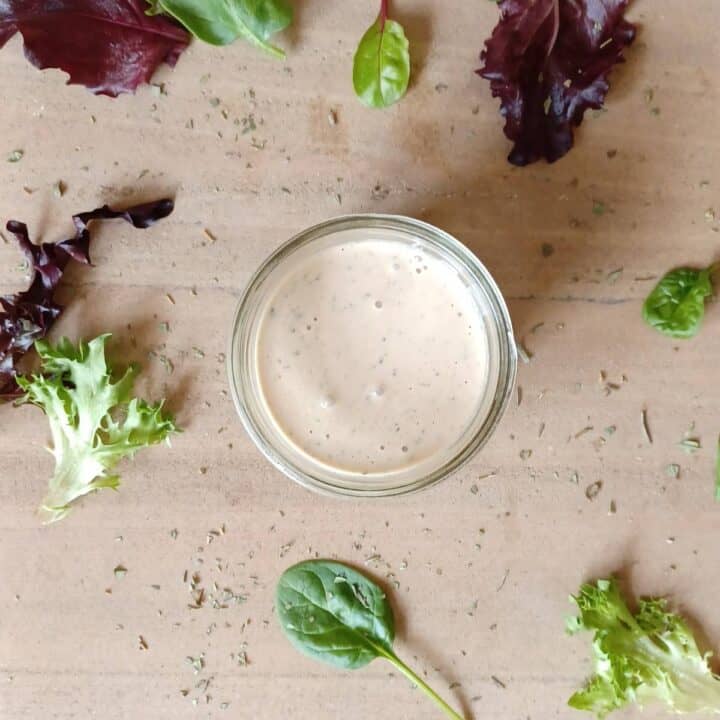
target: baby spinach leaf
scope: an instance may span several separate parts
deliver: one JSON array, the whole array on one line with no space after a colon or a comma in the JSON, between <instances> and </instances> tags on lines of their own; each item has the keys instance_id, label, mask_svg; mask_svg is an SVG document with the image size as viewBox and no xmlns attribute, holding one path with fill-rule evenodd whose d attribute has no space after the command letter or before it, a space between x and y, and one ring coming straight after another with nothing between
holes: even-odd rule
<instances>
[{"instance_id":1,"label":"baby spinach leaf","mask_svg":"<svg viewBox=\"0 0 720 720\"><path fill-rule=\"evenodd\" d=\"M648 296L643 306L643 317L648 324L660 332L675 338L690 338L698 333L703 318L705 299L712 294L711 268L700 270L685 268L679 268L667 273Z\"/></svg>"},{"instance_id":2,"label":"baby spinach leaf","mask_svg":"<svg viewBox=\"0 0 720 720\"><path fill-rule=\"evenodd\" d=\"M158 6L181 23L197 38L214 45L227 45L241 37L279 58L285 58L285 52L268 42L272 35L284 29L292 23L293 10L287 0L151 0L150 12L156 12Z\"/></svg>"},{"instance_id":3,"label":"baby spinach leaf","mask_svg":"<svg viewBox=\"0 0 720 720\"><path fill-rule=\"evenodd\" d=\"M276 605L282 629L293 645L306 655L334 666L346 669L357 669L377 658L386 659L437 704L450 719L462 720L461 716L454 711L413 671L398 658L393 651L394 623L392 610L382 589L359 572L341 563L321 560L303 561L287 569L280 578L277 588Z\"/></svg>"},{"instance_id":4,"label":"baby spinach leaf","mask_svg":"<svg viewBox=\"0 0 720 720\"><path fill-rule=\"evenodd\" d=\"M394 625L392 611L381 589L354 570L338 563L313 561L299 564L285 572L281 578L277 591L278 609L283 628L291 641L298 649L316 659L344 668L353 669L362 667L383 653L392 652Z\"/></svg>"},{"instance_id":5,"label":"baby spinach leaf","mask_svg":"<svg viewBox=\"0 0 720 720\"><path fill-rule=\"evenodd\" d=\"M388 18L388 0L382 0L380 12L374 24L366 31L359 44L354 58L353 73L353 83L356 94L363 103L369 107L382 108L393 104L402 98L407 90L410 74L409 44L402 27L399 23Z\"/></svg>"}]
</instances>

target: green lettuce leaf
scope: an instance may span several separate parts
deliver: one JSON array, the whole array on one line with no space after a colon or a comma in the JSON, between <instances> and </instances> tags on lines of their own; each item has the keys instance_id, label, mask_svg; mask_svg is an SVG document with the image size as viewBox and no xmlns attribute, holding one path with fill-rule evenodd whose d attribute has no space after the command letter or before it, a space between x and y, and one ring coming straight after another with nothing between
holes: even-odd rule
<instances>
[{"instance_id":1,"label":"green lettuce leaf","mask_svg":"<svg viewBox=\"0 0 720 720\"><path fill-rule=\"evenodd\" d=\"M720 678L712 673L708 663L711 653L702 654L689 627L680 616L667 610L664 599L640 600L638 613L633 614L627 606L614 579L583 585L578 595L572 597L580 612L579 616L568 620L567 630L572 634L584 630L594 632L593 655L595 674L583 689L573 694L568 703L571 707L591 712L601 719L612 711L631 703L642 706L656 702L664 703L676 713L704 712L720 714Z\"/></svg>"},{"instance_id":2,"label":"green lettuce leaf","mask_svg":"<svg viewBox=\"0 0 720 720\"><path fill-rule=\"evenodd\" d=\"M361 39L355 54L353 64L353 84L357 96L365 105L375 108L385 108L399 101L405 94L409 85L410 69L409 42L401 24L388 18L388 0L382 0L380 12L376 20L365 33Z\"/></svg>"},{"instance_id":3,"label":"green lettuce leaf","mask_svg":"<svg viewBox=\"0 0 720 720\"><path fill-rule=\"evenodd\" d=\"M115 382L105 357L105 346L109 335L101 335L88 343L80 342L77 346L64 337L54 346L45 341L37 341L35 345L41 361L41 374L16 379L25 394L20 402L32 403L43 409L50 424L55 462L55 471L49 482L49 491L40 508L41 517L47 524L67 516L75 499L102 488L116 489L119 485L119 476L110 472L123 457L134 455L137 450L166 440L177 429L171 417L162 411L162 402L154 405L130 396L139 368L133 365Z\"/></svg>"}]
</instances>

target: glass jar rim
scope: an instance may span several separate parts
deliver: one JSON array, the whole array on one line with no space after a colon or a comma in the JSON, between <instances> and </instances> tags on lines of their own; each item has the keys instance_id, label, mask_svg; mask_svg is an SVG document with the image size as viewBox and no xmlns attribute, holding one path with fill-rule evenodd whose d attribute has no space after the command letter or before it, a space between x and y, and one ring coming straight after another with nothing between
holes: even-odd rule
<instances>
[{"instance_id":1,"label":"glass jar rim","mask_svg":"<svg viewBox=\"0 0 720 720\"><path fill-rule=\"evenodd\" d=\"M505 412L515 384L517 371L517 353L510 316L504 298L494 279L479 258L455 237L429 223L402 215L368 213L338 216L306 228L276 248L260 265L248 281L235 310L227 359L227 368L232 397L236 410L247 433L268 461L288 477L304 487L326 495L360 497L381 497L406 494L430 487L443 480L466 464L489 440ZM415 236L451 254L465 266L474 282L484 293L491 305L493 322L497 331L500 354L500 368L491 406L481 426L453 457L441 466L411 482L363 489L336 484L314 476L298 467L272 444L257 425L245 399L241 381L243 368L237 347L248 318L248 309L251 299L266 277L298 249L337 232L361 228L395 230Z\"/></svg>"}]
</instances>

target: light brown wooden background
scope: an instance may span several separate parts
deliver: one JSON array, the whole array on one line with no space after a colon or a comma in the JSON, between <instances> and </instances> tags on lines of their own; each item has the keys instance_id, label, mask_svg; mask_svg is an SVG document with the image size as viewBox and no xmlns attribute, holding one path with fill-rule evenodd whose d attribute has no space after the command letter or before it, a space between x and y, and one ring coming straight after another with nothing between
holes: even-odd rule
<instances>
[{"instance_id":1,"label":"light brown wooden background","mask_svg":"<svg viewBox=\"0 0 720 720\"><path fill-rule=\"evenodd\" d=\"M720 507L713 502L713 463L720 424L718 378L720 311L712 305L700 337L678 344L645 328L639 310L655 276L679 263L706 264L718 258L718 224L704 218L711 206L720 214L720 89L715 0L638 0L630 14L642 27L627 64L615 73L606 113L586 119L574 151L555 166L510 167L496 103L472 69L498 10L488 1L396 0L393 11L411 37L415 76L406 100L386 112L367 111L353 97L349 74L355 43L375 14L374 2L303 0L287 38L288 62L275 62L242 43L221 50L195 43L173 70L160 70L166 96L146 88L114 101L68 86L59 71L38 72L23 60L18 37L1 52L0 156L22 147L26 155L18 164L0 163L0 218L27 220L35 238L58 239L68 232L71 212L172 194L178 199L175 214L147 232L112 223L96 229L92 251L96 268L72 268L62 290L69 307L56 331L75 337L113 331L115 356L144 361L141 389L150 396L166 395L185 431L169 449L153 448L122 468L124 487L89 498L58 526L40 528L34 514L51 470L46 422L37 409L0 407L0 717L9 719L266 718L436 718L434 707L380 661L351 675L298 656L283 638L273 615L274 584L285 566L311 555L335 556L397 580L398 650L469 717L514 720L582 717L564 703L589 670L589 637L568 639L563 632L569 594L585 579L618 571L632 593L669 594L701 627L710 647L720 648L718 555ZM271 469L245 436L231 404L223 362L234 305L251 272L273 248L300 229L333 215L358 211L398 212L426 219L457 235L485 261L507 296L517 331L534 358L520 369L522 404L511 408L491 444L463 472L425 494L367 504L310 495ZM189 610L184 570L248 595L246 604L226 610ZM0 244L0 291L13 292L26 282L14 244ZM694 422L703 450L687 456L677 444ZM205 652L206 668L196 677L185 658ZM233 121L251 114L258 129L243 135ZM639 420L646 407L654 443L645 442ZM585 487L600 479L604 486L594 502L585 497ZM230 659L245 643L249 666L240 668ZM149 351L167 355L176 368L170 375ZM599 372L622 387L605 396ZM225 523L226 534L206 545L207 532ZM681 465L680 479L665 477L668 462ZM68 186L60 200L51 191L58 179ZM117 563L129 570L122 580L112 575ZM553 256L543 258L542 243L553 245ZM604 427L618 428L601 446ZM212 677L207 693L193 686Z\"/></svg>"}]
</instances>

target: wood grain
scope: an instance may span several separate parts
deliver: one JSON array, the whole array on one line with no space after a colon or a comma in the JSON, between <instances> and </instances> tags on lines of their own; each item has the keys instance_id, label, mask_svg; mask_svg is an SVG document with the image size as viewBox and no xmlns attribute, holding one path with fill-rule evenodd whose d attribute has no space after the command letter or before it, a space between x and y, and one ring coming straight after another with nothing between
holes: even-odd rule
<instances>
[{"instance_id":1,"label":"wood grain","mask_svg":"<svg viewBox=\"0 0 720 720\"><path fill-rule=\"evenodd\" d=\"M630 15L642 25L638 41L614 76L606 112L586 118L571 154L554 166L510 167L496 103L472 69L498 12L493 2L395 0L394 11L410 37L416 67L407 99L385 112L368 111L351 95L350 68L356 40L375 14L371 4L303 0L288 41L288 62L273 62L242 43L223 49L194 44L175 69L158 72L167 94L145 89L112 101L66 85L58 71L38 72L23 59L18 37L0 52L4 90L0 119L0 155L22 147L22 162L0 164L0 218L28 221L34 236L54 240L69 232L71 212L173 194L178 206L171 218L142 233L119 223L98 227L93 248L94 268L72 268L62 290L68 309L56 331L76 338L112 330L115 357L144 362L143 393L167 397L185 430L170 449L154 448L123 467L123 488L87 499L59 526L40 528L34 513L51 468L46 423L35 408L0 408L0 717L120 720L142 718L434 718L434 708L381 661L353 674L333 671L298 655L283 638L273 616L274 584L286 565L317 553L355 563L400 588L393 594L400 623L398 650L470 717L514 720L581 717L564 704L589 670L588 638L567 639L562 631L570 594L586 578L617 571L631 593L669 594L702 629L709 647L720 648L713 465L718 431L720 314L713 305L699 339L677 344L643 327L639 308L655 277L676 264L707 264L718 257L718 224L704 217L712 206L720 218L719 47L710 28L718 13L714 0L697 0L687 9L670 0L637 0ZM520 370L521 404L511 408L487 449L454 478L421 495L378 502L340 501L311 495L272 470L244 434L231 404L223 362L234 305L249 275L272 249L305 226L337 214L370 210L408 214L429 220L457 235L487 264L508 298L517 332L533 356ZM247 596L247 602L224 610L190 610L185 571ZM0 242L0 292L13 292L26 282L15 247ZM687 456L677 444L692 426L703 450ZM161 348L176 368L170 375L150 352ZM639 418L646 407L654 443L646 443ZM206 667L196 676L186 658L203 654ZM591 503L584 488L599 479L603 489ZM669 462L681 465L679 480L665 475ZM208 532L225 524L226 532L207 545ZM58 179L68 187L62 199L51 192ZM230 656L243 650L250 664L241 667ZM600 371L619 388L605 393ZM113 577L117 563L129 569L125 578ZM655 115L644 96L653 87Z\"/></svg>"}]
</instances>

